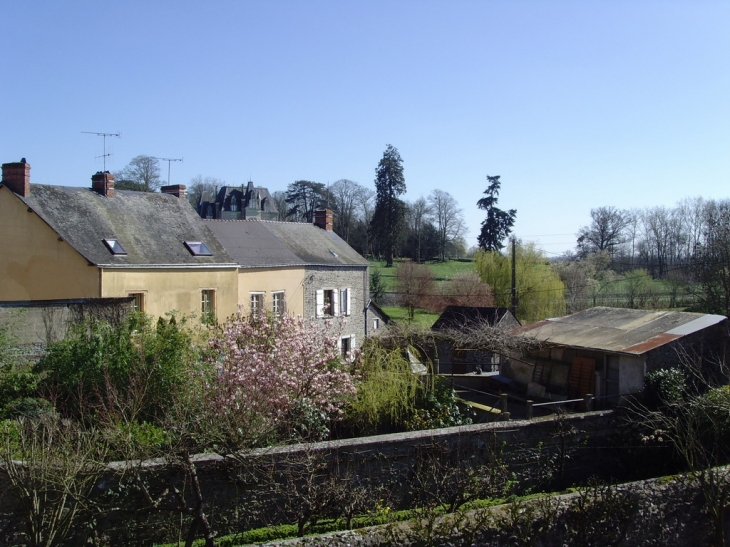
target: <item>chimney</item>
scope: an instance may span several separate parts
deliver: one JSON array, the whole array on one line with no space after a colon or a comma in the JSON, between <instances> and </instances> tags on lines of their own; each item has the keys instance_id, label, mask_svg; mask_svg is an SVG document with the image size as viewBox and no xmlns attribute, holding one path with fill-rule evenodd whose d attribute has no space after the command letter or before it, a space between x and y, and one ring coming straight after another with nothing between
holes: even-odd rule
<instances>
[{"instance_id":1,"label":"chimney","mask_svg":"<svg viewBox=\"0 0 730 547\"><path fill-rule=\"evenodd\" d=\"M187 197L186 185L181 185L174 185L162 186L160 189L161 193L173 195L178 198L183 198L183 199Z\"/></svg>"},{"instance_id":2,"label":"chimney","mask_svg":"<svg viewBox=\"0 0 730 547\"><path fill-rule=\"evenodd\" d=\"M2 184L15 193L23 197L30 195L30 172L31 166L27 163L25 158L22 158L20 162L6 163L2 165Z\"/></svg>"},{"instance_id":3,"label":"chimney","mask_svg":"<svg viewBox=\"0 0 730 547\"><path fill-rule=\"evenodd\" d=\"M109 198L113 198L115 194L114 185L115 176L108 171L102 172L99 171L92 176L92 190L101 195Z\"/></svg>"},{"instance_id":4,"label":"chimney","mask_svg":"<svg viewBox=\"0 0 730 547\"><path fill-rule=\"evenodd\" d=\"M318 227L327 231L333 231L333 211L329 209L319 209L314 211L314 225L318 226Z\"/></svg>"}]
</instances>

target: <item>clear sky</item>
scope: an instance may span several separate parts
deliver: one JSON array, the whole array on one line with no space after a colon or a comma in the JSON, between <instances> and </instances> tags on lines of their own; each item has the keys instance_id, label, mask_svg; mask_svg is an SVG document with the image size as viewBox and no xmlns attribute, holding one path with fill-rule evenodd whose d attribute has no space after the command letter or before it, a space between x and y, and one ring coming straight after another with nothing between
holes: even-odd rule
<instances>
[{"instance_id":1,"label":"clear sky","mask_svg":"<svg viewBox=\"0 0 730 547\"><path fill-rule=\"evenodd\" d=\"M501 175L500 207L517 209L516 236L538 242L552 256L574 247L576 230L589 222L591 208L612 205L623 209L673 205L683 197L730 198L730 1L494 1L360 0L318 1L35 1L3 3L0 39L0 163L29 159L32 182L89 187L91 175L102 167L102 139L82 132L121 132L121 139L107 138L108 170L119 170L138 154L185 159L172 164L171 182L186 184L199 173L237 185L250 179L274 192L301 178L325 183L347 178L372 188L375 168L387 144L397 146L404 161L408 201L439 188L452 194L466 213L469 246L475 244L483 214L475 206L486 186L486 175Z\"/></svg>"}]
</instances>

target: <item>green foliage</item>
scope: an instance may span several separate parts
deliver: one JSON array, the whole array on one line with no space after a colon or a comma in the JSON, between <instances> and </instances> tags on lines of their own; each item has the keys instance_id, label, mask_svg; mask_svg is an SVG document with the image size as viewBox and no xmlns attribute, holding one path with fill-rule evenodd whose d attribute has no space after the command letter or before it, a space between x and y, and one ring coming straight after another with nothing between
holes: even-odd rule
<instances>
[{"instance_id":1,"label":"green foliage","mask_svg":"<svg viewBox=\"0 0 730 547\"><path fill-rule=\"evenodd\" d=\"M92 320L76 326L71 334L65 340L51 344L46 354L35 367L35 372L44 375L40 390L55 397L62 412L71 416L88 418L95 413L118 414L120 419L128 422L152 420L163 416L171 398L184 387L198 359L198 350L192 339L192 333L173 316L168 320L160 318L155 325L148 316L135 314L115 326L103 321Z\"/></svg>"},{"instance_id":2,"label":"green foliage","mask_svg":"<svg viewBox=\"0 0 730 547\"><path fill-rule=\"evenodd\" d=\"M643 394L644 404L650 409L656 409L665 406L675 405L681 403L684 398L686 391L686 383L684 373L679 369L673 368L671 369L661 369L652 371L646 374L644 383Z\"/></svg>"},{"instance_id":3,"label":"green foliage","mask_svg":"<svg viewBox=\"0 0 730 547\"><path fill-rule=\"evenodd\" d=\"M363 347L357 363L360 379L357 385L357 393L354 399L345 409L345 425L356 432L367 435L387 429L400 429L414 411L418 391L419 377L411 372L410 364L401 349L387 349L378 340L368 340Z\"/></svg>"},{"instance_id":4,"label":"green foliage","mask_svg":"<svg viewBox=\"0 0 730 547\"><path fill-rule=\"evenodd\" d=\"M375 186L376 190L376 199L375 208L369 228L371 236L375 244L381 249L386 259L386 266L392 266L394 255L405 220L406 207L404 202L399 198L406 190L402 159L397 149L389 144L386 148L376 170Z\"/></svg>"},{"instance_id":5,"label":"green foliage","mask_svg":"<svg viewBox=\"0 0 730 547\"><path fill-rule=\"evenodd\" d=\"M519 243L516 249L517 311L517 318L524 323L530 323L550 317L562 316L565 312L564 285L546 257L533 243ZM495 251L491 252L478 251L475 256L476 268L482 280L493 288L495 305L499 307L511 307L512 257Z\"/></svg>"},{"instance_id":6,"label":"green foliage","mask_svg":"<svg viewBox=\"0 0 730 547\"><path fill-rule=\"evenodd\" d=\"M410 418L406 422L406 426L412 431L427 429L431 429L471 424L474 414L468 407L460 408L457 397L448 379L437 377L430 386L420 385L417 407Z\"/></svg>"},{"instance_id":7,"label":"green foliage","mask_svg":"<svg viewBox=\"0 0 730 547\"><path fill-rule=\"evenodd\" d=\"M487 175L489 186L484 192L485 197L478 200L477 205L480 209L485 210L487 215L481 226L481 231L478 237L478 246L484 251L500 251L504 246L502 242L511 232L516 218L516 210L514 209L507 211L502 210L497 207L498 198L501 185L500 176L491 176Z\"/></svg>"},{"instance_id":8,"label":"green foliage","mask_svg":"<svg viewBox=\"0 0 730 547\"><path fill-rule=\"evenodd\" d=\"M386 284L380 269L373 269L370 275L370 285L369 283L370 298L376 302L380 302L386 291Z\"/></svg>"},{"instance_id":9,"label":"green foliage","mask_svg":"<svg viewBox=\"0 0 730 547\"><path fill-rule=\"evenodd\" d=\"M30 399L35 394L40 379L38 375L30 371L27 365L23 364L18 354L16 338L11 334L7 325L2 325L0 329L0 418L23 414L27 411L31 414L34 413Z\"/></svg>"}]
</instances>

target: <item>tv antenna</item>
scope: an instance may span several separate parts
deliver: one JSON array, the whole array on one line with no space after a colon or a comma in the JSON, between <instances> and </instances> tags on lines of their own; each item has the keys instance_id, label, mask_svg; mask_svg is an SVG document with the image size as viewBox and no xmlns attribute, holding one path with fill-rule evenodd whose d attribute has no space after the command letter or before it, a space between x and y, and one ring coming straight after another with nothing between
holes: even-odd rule
<instances>
[{"instance_id":1,"label":"tv antenna","mask_svg":"<svg viewBox=\"0 0 730 547\"><path fill-rule=\"evenodd\" d=\"M81 131L85 134L90 134L103 137L103 149L104 151L102 156L97 156L96 158L103 157L103 163L104 167L103 171L106 172L106 157L111 155L111 153L107 154L106 151L106 144L105 146L106 137L116 137L121 138L121 132L113 133L91 132Z\"/></svg>"},{"instance_id":2,"label":"tv antenna","mask_svg":"<svg viewBox=\"0 0 730 547\"><path fill-rule=\"evenodd\" d=\"M168 158L162 158L154 157L153 159L161 161L167 161L168 163L168 175L167 184L170 185L170 167L172 162L178 161L183 162L183 158L176 159Z\"/></svg>"}]
</instances>

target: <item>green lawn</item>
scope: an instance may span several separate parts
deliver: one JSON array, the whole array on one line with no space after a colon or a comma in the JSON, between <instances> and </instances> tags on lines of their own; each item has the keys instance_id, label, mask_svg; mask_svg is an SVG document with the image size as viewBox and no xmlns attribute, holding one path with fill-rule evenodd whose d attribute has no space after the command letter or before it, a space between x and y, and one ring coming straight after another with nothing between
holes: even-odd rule
<instances>
[{"instance_id":1,"label":"green lawn","mask_svg":"<svg viewBox=\"0 0 730 547\"><path fill-rule=\"evenodd\" d=\"M472 271L474 267L473 263L469 261L452 260L444 262L430 261L425 263L431 270L434 274L437 284L452 278L459 273L464 272ZM395 289L395 272L397 268L398 261L395 262L393 267L387 268L384 261L370 260L371 268L371 272L375 270L379 270L386 287L386 292L393 292ZM422 310L416 309L414 315L413 324L430 328L438 318L440 314L432 313ZM409 322L407 309L400 307L384 307L383 309L394 321L404 324Z\"/></svg>"},{"instance_id":2,"label":"green lawn","mask_svg":"<svg viewBox=\"0 0 730 547\"><path fill-rule=\"evenodd\" d=\"M424 262L434 274L437 283L447 280L462 272L473 271L474 267L473 262L465 260L464 261L456 260L450 260L445 262L432 261ZM385 267L385 261L370 260L370 271L379 270L386 285L386 291L392 291L395 280L395 272L397 268L398 260L395 261L393 267L389 268Z\"/></svg>"}]
</instances>

